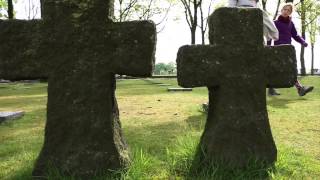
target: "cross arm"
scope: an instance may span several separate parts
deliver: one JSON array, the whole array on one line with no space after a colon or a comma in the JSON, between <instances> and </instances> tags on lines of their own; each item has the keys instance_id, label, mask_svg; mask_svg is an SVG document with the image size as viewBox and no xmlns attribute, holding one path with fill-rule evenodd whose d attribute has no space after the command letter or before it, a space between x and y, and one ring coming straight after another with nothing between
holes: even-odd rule
<instances>
[{"instance_id":1,"label":"cross arm","mask_svg":"<svg viewBox=\"0 0 320 180\"><path fill-rule=\"evenodd\" d=\"M150 21L134 21L132 22L114 23L107 32L112 34L111 36L114 47L114 51L112 56L113 62L113 68L115 73L142 77L151 76L153 69L155 61L156 34L156 28L154 23Z\"/></svg>"},{"instance_id":2,"label":"cross arm","mask_svg":"<svg viewBox=\"0 0 320 180\"><path fill-rule=\"evenodd\" d=\"M39 57L38 50L40 46L40 29L41 21L39 20L26 21L22 20L0 20L0 79L16 80L25 79L47 78L47 73L45 69L41 63L41 58Z\"/></svg>"},{"instance_id":3,"label":"cross arm","mask_svg":"<svg viewBox=\"0 0 320 180\"><path fill-rule=\"evenodd\" d=\"M187 45L180 48L178 52L177 59L178 84L183 87L188 87L215 86L219 84L219 74L223 64L223 59L219 55L219 49L213 46L207 45L193 45L191 46Z\"/></svg>"},{"instance_id":4,"label":"cross arm","mask_svg":"<svg viewBox=\"0 0 320 180\"><path fill-rule=\"evenodd\" d=\"M296 53L293 45L280 45L278 46L269 46L265 47L264 53L263 57L264 56L266 64L266 69L265 69L267 76L267 86L270 87L280 88L291 87L295 84L297 77L297 68Z\"/></svg>"}]
</instances>

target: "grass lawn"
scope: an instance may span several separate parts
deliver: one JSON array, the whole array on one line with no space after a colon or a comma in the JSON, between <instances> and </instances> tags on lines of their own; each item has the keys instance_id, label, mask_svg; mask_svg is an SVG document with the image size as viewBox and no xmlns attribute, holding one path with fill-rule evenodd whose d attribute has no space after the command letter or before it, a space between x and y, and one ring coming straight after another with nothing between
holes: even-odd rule
<instances>
[{"instance_id":1,"label":"grass lawn","mask_svg":"<svg viewBox=\"0 0 320 180\"><path fill-rule=\"evenodd\" d=\"M250 169L240 172L225 172L221 174L214 168L205 173L194 176L188 174L196 147L198 143L204 127L206 115L199 111L202 103L207 101L208 92L206 88L197 88L190 92L166 92L166 86L158 86L152 82L168 83L174 87L178 86L175 79L141 79L137 80L121 80L117 82L117 96L123 130L132 154L132 165L125 171L120 173L122 179L249 179L256 178L257 170ZM273 135L278 148L278 160L274 169L268 172L270 179L320 179L320 77L306 77L301 80L303 84L316 86L315 90L311 93L304 97L299 97L294 88L280 89L281 96L275 97L267 97L268 109ZM0 84L0 111L22 110L26 112L25 116L21 119L0 124L0 179L31 179L33 164L41 148L43 142L44 128L46 115L47 87L46 83L27 84L20 83L16 84Z\"/></svg>"}]
</instances>

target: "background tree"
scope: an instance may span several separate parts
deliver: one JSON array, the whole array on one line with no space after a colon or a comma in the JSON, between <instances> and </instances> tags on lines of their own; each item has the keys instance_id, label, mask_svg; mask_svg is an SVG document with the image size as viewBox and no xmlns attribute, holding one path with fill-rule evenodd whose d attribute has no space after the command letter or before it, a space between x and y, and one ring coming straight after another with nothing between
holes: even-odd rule
<instances>
[{"instance_id":1,"label":"background tree","mask_svg":"<svg viewBox=\"0 0 320 180\"><path fill-rule=\"evenodd\" d=\"M303 39L306 39L306 25L307 27L306 18L306 11L308 8L306 7L305 0L300 0L297 11L301 19L301 35ZM305 58L304 60L305 48L302 44L301 46L300 55L301 71L300 71L302 76L306 75Z\"/></svg>"},{"instance_id":2,"label":"background tree","mask_svg":"<svg viewBox=\"0 0 320 180\"><path fill-rule=\"evenodd\" d=\"M132 15L134 8L138 1L136 0L116 0L116 5L115 5L117 9L116 10L117 15L116 13L115 19L119 22L121 22L129 20Z\"/></svg>"},{"instance_id":3,"label":"background tree","mask_svg":"<svg viewBox=\"0 0 320 180\"><path fill-rule=\"evenodd\" d=\"M128 21L133 20L147 20L154 19L157 26L157 31L160 32L164 29L166 20L167 20L167 16L170 10L172 3L173 0L165 0L167 1L155 0L116 0L115 3L115 15L114 19L118 22ZM167 4L163 6L163 4Z\"/></svg>"},{"instance_id":4,"label":"background tree","mask_svg":"<svg viewBox=\"0 0 320 180\"><path fill-rule=\"evenodd\" d=\"M191 44L195 44L196 40L196 32L198 25L198 12L201 10L199 10L202 5L202 0L180 0L184 8L185 13L185 17L190 30L191 36Z\"/></svg>"},{"instance_id":5,"label":"background tree","mask_svg":"<svg viewBox=\"0 0 320 180\"><path fill-rule=\"evenodd\" d=\"M309 34L311 47L311 75L315 74L314 73L314 45L316 41L317 25L316 21L313 22L309 25L311 26L308 26L307 30Z\"/></svg>"},{"instance_id":6,"label":"background tree","mask_svg":"<svg viewBox=\"0 0 320 180\"><path fill-rule=\"evenodd\" d=\"M319 22L318 22L320 15L320 4L315 0L306 0L305 3L307 8L306 13L306 29L309 35L310 42L311 48L311 73L313 76L314 72L314 46L316 41L316 37L318 32L319 26Z\"/></svg>"},{"instance_id":7,"label":"background tree","mask_svg":"<svg viewBox=\"0 0 320 180\"><path fill-rule=\"evenodd\" d=\"M319 9L318 4L316 0L300 0L300 1L297 5L297 12L301 19L301 34L302 38L306 39L306 33L307 27L311 25L311 23L317 19L317 17L312 17L315 15L318 16L319 16ZM306 75L305 61L304 57L305 51L305 47L301 45L300 55L301 71L301 75ZM314 9L314 7L318 7L318 9ZM314 15L312 15L313 14L314 12Z\"/></svg>"},{"instance_id":8,"label":"background tree","mask_svg":"<svg viewBox=\"0 0 320 180\"><path fill-rule=\"evenodd\" d=\"M8 19L13 19L14 17L13 2L13 0L7 0L8 5L7 5Z\"/></svg>"},{"instance_id":9,"label":"background tree","mask_svg":"<svg viewBox=\"0 0 320 180\"><path fill-rule=\"evenodd\" d=\"M2 18L6 17L7 12L6 14L5 12L7 9L7 5L8 5L6 1L4 0L0 0L0 18Z\"/></svg>"},{"instance_id":10,"label":"background tree","mask_svg":"<svg viewBox=\"0 0 320 180\"><path fill-rule=\"evenodd\" d=\"M206 35L208 24L208 18L212 12L214 10L213 5L214 0L205 1L201 0L179 0L180 4L182 4L184 9L184 15L187 23L190 30L191 40L191 44L195 44L196 42L196 34L197 28L200 28L201 32L201 40L202 44L205 44ZM216 3L215 5L217 9L217 7L221 7L221 3Z\"/></svg>"},{"instance_id":11,"label":"background tree","mask_svg":"<svg viewBox=\"0 0 320 180\"><path fill-rule=\"evenodd\" d=\"M176 64L173 62L168 62L170 63L165 64L167 63L158 63L155 65L154 74L157 75L161 75L176 74Z\"/></svg>"},{"instance_id":12,"label":"background tree","mask_svg":"<svg viewBox=\"0 0 320 180\"><path fill-rule=\"evenodd\" d=\"M25 9L26 15L28 20L33 19L34 19L38 16L41 11L41 8L40 8L42 6L43 0L40 0L40 7L38 5L39 1L32 0L28 0L28 2L26 6L25 5Z\"/></svg>"},{"instance_id":13,"label":"background tree","mask_svg":"<svg viewBox=\"0 0 320 180\"><path fill-rule=\"evenodd\" d=\"M267 0L261 0L262 7L264 11L268 11L266 9Z\"/></svg>"},{"instance_id":14,"label":"background tree","mask_svg":"<svg viewBox=\"0 0 320 180\"><path fill-rule=\"evenodd\" d=\"M276 9L273 17L273 20L277 20L276 19L278 15L279 9L281 2L281 0L278 0L277 3Z\"/></svg>"},{"instance_id":15,"label":"background tree","mask_svg":"<svg viewBox=\"0 0 320 180\"><path fill-rule=\"evenodd\" d=\"M208 26L208 18L210 15L213 2L213 1L210 0L209 5L202 3L201 4L199 8L200 12L200 23L201 35L202 45L206 44L205 43L205 34L207 30ZM209 8L206 8L205 9L207 9L207 14L205 18L204 13L204 9L203 11L204 7L205 6Z\"/></svg>"}]
</instances>

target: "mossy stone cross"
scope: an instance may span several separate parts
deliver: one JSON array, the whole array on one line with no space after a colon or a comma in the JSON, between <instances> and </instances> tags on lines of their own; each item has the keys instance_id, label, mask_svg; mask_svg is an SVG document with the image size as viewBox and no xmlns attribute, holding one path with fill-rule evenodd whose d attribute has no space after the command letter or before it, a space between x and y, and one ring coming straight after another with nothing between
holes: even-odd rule
<instances>
[{"instance_id":1,"label":"mossy stone cross","mask_svg":"<svg viewBox=\"0 0 320 180\"><path fill-rule=\"evenodd\" d=\"M48 91L47 116L44 145L35 165L33 177L44 177L48 172L48 167L54 166L61 173L85 178L104 173L111 169L115 170L126 166L129 160L126 144L122 136L117 103L115 97L115 73L142 77L151 76L153 67L156 38L156 31L154 23L147 21L135 22L113 23L111 19L113 12L113 0L45 0L43 6L43 20L27 21L18 20L8 21L0 21L0 78L12 80L23 79L48 78Z\"/></svg>"},{"instance_id":2,"label":"mossy stone cross","mask_svg":"<svg viewBox=\"0 0 320 180\"><path fill-rule=\"evenodd\" d=\"M177 60L178 76L178 84L184 87L194 87L207 86L209 90L209 108L207 120L204 132L202 136L198 151L198 156L200 161L205 164L210 163L221 163L231 167L238 168L245 167L250 160L271 164L276 161L277 153L276 147L271 132L266 105L266 87L270 86L279 88L290 87L294 84L297 75L295 51L293 46L288 45L273 47L265 47L263 44L263 33L262 14L261 10L254 8L220 8L214 12L209 19L210 35L210 45L204 45L184 46L179 49Z\"/></svg>"}]
</instances>

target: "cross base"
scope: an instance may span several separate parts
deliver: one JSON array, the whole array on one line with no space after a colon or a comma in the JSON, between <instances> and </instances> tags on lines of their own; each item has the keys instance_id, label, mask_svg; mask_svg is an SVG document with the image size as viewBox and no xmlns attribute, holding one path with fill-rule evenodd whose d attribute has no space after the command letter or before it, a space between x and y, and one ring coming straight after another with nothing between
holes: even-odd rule
<instances>
[{"instance_id":1,"label":"cross base","mask_svg":"<svg viewBox=\"0 0 320 180\"><path fill-rule=\"evenodd\" d=\"M218 164L233 168L245 168L251 160L259 164L273 165L277 158L277 151L271 132L266 107L265 92L265 88L263 85L242 90L241 89L235 94L231 89L233 88L209 88L209 108L207 121L204 133L203 133L197 154L203 164L209 164L214 162ZM239 106L237 104L242 102L246 102ZM252 92L257 92L253 96ZM258 89L255 91L251 91L253 89Z\"/></svg>"}]
</instances>

